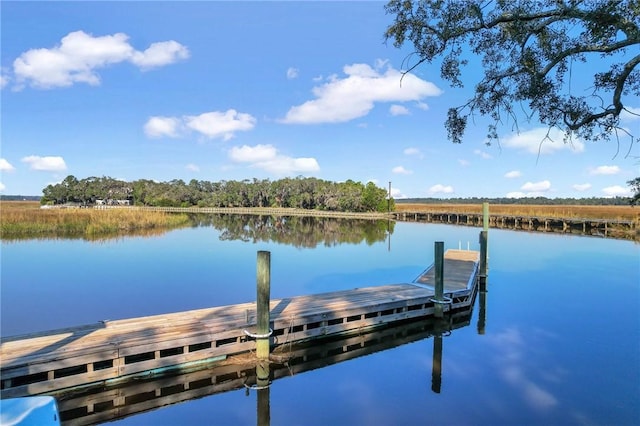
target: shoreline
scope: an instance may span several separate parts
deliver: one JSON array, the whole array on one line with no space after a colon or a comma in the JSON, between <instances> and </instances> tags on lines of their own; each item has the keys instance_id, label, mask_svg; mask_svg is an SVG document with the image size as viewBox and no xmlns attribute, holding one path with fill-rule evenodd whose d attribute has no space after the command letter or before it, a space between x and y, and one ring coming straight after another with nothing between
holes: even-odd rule
<instances>
[{"instance_id":1,"label":"shoreline","mask_svg":"<svg viewBox=\"0 0 640 426\"><path fill-rule=\"evenodd\" d=\"M406 221L450 224L464 226L481 226L482 204L445 204L397 203L393 212L345 212L290 208L248 207L221 208L217 207L162 207L140 206L96 206L89 208L57 207L42 209L37 201L0 201L3 233L0 239L35 238L46 236L55 237L60 225L59 220L49 218L51 228L44 233L42 227L35 229L34 224L48 215L56 216L62 213L66 217L63 231L69 231L69 222L84 221L80 218L89 215L102 215L108 211L118 211L119 216L130 212L132 220L146 221L149 216L178 213L183 214L220 214L286 216L307 216L323 218ZM628 206L512 205L491 204L489 208L490 228L521 230L535 232L560 233L640 241L640 209ZM146 223L147 228L171 230L174 226L157 223L150 226ZM6 231L17 225L25 230L18 234ZM127 233L115 232L112 236L127 235ZM128 229L137 228L131 221ZM141 221L138 230L145 227ZM28 232L29 227L35 232Z\"/></svg>"}]
</instances>

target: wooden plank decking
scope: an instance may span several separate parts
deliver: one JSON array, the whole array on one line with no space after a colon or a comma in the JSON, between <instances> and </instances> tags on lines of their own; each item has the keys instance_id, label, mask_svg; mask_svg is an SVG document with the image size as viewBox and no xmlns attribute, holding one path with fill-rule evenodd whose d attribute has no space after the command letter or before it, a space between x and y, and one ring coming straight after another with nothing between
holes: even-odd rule
<instances>
[{"instance_id":1,"label":"wooden plank decking","mask_svg":"<svg viewBox=\"0 0 640 426\"><path fill-rule=\"evenodd\" d=\"M111 421L180 402L253 386L257 383L255 364L250 357L241 355L216 364L208 368L194 370L182 369L173 374L157 376L152 374L137 380L111 386L89 387L80 391L54 393L63 423L68 426L82 426ZM326 340L322 345L305 344L280 346L270 367L271 381L300 374L367 355L456 330L470 324L472 306L452 314L447 320L432 318L392 326L356 335Z\"/></svg>"},{"instance_id":2,"label":"wooden plank decking","mask_svg":"<svg viewBox=\"0 0 640 426\"><path fill-rule=\"evenodd\" d=\"M210 360L255 349L255 341L247 336L246 331L255 332L256 317L255 302L144 317L103 322L77 327L5 338L0 341L0 368L1 398L42 393L141 373L150 370L175 365ZM377 326L408 319L433 315L432 267L412 283L394 284L281 299L270 301L273 346L332 335L362 332ZM467 308L473 301L477 271L478 252L450 250L445 254L444 269L445 293L452 301L443 307L445 312Z\"/></svg>"},{"instance_id":3,"label":"wooden plank decking","mask_svg":"<svg viewBox=\"0 0 640 426\"><path fill-rule=\"evenodd\" d=\"M474 270L479 259L479 253L475 251L459 250L448 250L445 254L443 275L445 278L445 293L455 291L463 290L469 288L471 284L470 280L475 279ZM414 282L425 286L432 289L435 285L435 268L429 267L426 271L421 274Z\"/></svg>"}]
</instances>

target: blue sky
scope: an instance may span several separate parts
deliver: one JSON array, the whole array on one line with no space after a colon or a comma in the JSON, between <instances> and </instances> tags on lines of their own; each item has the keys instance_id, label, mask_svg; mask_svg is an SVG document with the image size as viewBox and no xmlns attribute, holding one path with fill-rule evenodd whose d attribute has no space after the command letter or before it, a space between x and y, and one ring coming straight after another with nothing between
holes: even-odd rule
<instances>
[{"instance_id":1,"label":"blue sky","mask_svg":"<svg viewBox=\"0 0 640 426\"><path fill-rule=\"evenodd\" d=\"M499 129L500 145L485 146L486 122L479 118L469 126L463 145L449 143L443 124L448 108L463 103L474 85L468 83L464 89L453 89L440 79L438 64L421 66L400 83L400 73L412 48L397 49L382 36L393 18L385 13L381 2L1 2L1 115L0 192L4 194L40 195L43 188L71 174L80 179L97 175L127 180L152 179L159 181L198 179L212 181L312 176L331 181L372 181L385 189L391 181L394 197L492 197L515 196L580 197L630 195L626 182L640 174L638 144L630 148L629 141L598 143L575 141L570 145L562 143L562 135L552 132L555 142L541 142L548 130L537 123L521 122L518 134L509 126ZM627 113L623 125L637 135L640 131L640 120ZM465 70L465 82L479 78L477 66ZM634 98L628 106L640 112L640 101Z\"/></svg>"}]
</instances>

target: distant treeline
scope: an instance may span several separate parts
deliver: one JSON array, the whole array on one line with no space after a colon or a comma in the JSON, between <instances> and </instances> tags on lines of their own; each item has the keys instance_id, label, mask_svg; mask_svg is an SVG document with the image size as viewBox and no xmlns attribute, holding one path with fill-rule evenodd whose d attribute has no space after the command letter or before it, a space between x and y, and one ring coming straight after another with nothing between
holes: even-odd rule
<instances>
[{"instance_id":1,"label":"distant treeline","mask_svg":"<svg viewBox=\"0 0 640 426\"><path fill-rule=\"evenodd\" d=\"M3 201L40 201L41 197L39 196L35 196L13 195L0 195L0 200Z\"/></svg>"},{"instance_id":2,"label":"distant treeline","mask_svg":"<svg viewBox=\"0 0 640 426\"><path fill-rule=\"evenodd\" d=\"M612 197L608 198L602 197L578 198L557 198L535 197L511 198L504 197L496 198L483 198L473 197L471 198L449 198L445 199L437 198L409 198L396 200L396 203L442 204L479 204L485 202L492 204L519 205L629 205L632 199L628 197Z\"/></svg>"},{"instance_id":3,"label":"distant treeline","mask_svg":"<svg viewBox=\"0 0 640 426\"><path fill-rule=\"evenodd\" d=\"M254 179L250 180L212 182L192 180L187 184L181 180L162 182L143 180L128 182L107 177L91 177L79 180L71 175L58 184L47 186L43 191L44 196L0 195L0 201L39 201L43 204L57 204L76 203L90 205L99 200L126 200L135 205L183 207L197 206L208 207L289 207L341 211L387 211L387 192L370 182L365 185L351 180L339 183L312 178L287 178L275 181ZM390 206L393 211L395 203L443 204L479 204L485 202L508 205L628 205L632 199L628 197L552 198L538 197L509 198L505 197L493 198L472 197L468 198L419 198L391 199Z\"/></svg>"},{"instance_id":4,"label":"distant treeline","mask_svg":"<svg viewBox=\"0 0 640 426\"><path fill-rule=\"evenodd\" d=\"M40 204L62 204L75 203L83 205L91 205L99 203L112 204L121 204L124 199L131 205L170 207L274 207L356 212L384 211L388 209L387 191L370 182L366 184L349 180L339 183L313 178L286 178L274 181L266 179L261 180L225 181L215 182L191 180L188 184L181 180L172 180L168 182L158 182L150 180L140 180L128 182L107 177L90 177L80 180L70 174L60 183L44 188ZM393 198L389 201L393 209Z\"/></svg>"}]
</instances>

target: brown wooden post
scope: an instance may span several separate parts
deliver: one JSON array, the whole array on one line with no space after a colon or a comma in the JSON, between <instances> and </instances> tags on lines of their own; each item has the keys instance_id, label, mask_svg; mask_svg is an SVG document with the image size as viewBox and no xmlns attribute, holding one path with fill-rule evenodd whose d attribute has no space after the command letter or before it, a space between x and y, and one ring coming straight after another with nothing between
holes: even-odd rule
<instances>
[{"instance_id":1,"label":"brown wooden post","mask_svg":"<svg viewBox=\"0 0 640 426\"><path fill-rule=\"evenodd\" d=\"M257 311L256 350L257 359L268 359L270 350L270 328L269 330L270 321L270 252L266 251L258 251L257 260Z\"/></svg>"},{"instance_id":2,"label":"brown wooden post","mask_svg":"<svg viewBox=\"0 0 640 426\"><path fill-rule=\"evenodd\" d=\"M444 291L444 279L443 275L444 265L444 242L435 242L434 249L434 271L435 277L434 298L436 302L434 304L434 317L443 317L443 311Z\"/></svg>"},{"instance_id":3,"label":"brown wooden post","mask_svg":"<svg viewBox=\"0 0 640 426\"><path fill-rule=\"evenodd\" d=\"M266 251L258 251L257 256L257 296L256 305L257 309L256 320L256 335L249 334L256 339L256 355L258 359L256 366L256 387L258 395L257 402L257 424L267 426L270 424L270 392L269 388L270 380L270 370L269 359L271 336L272 332L270 329L270 252Z\"/></svg>"}]
</instances>

